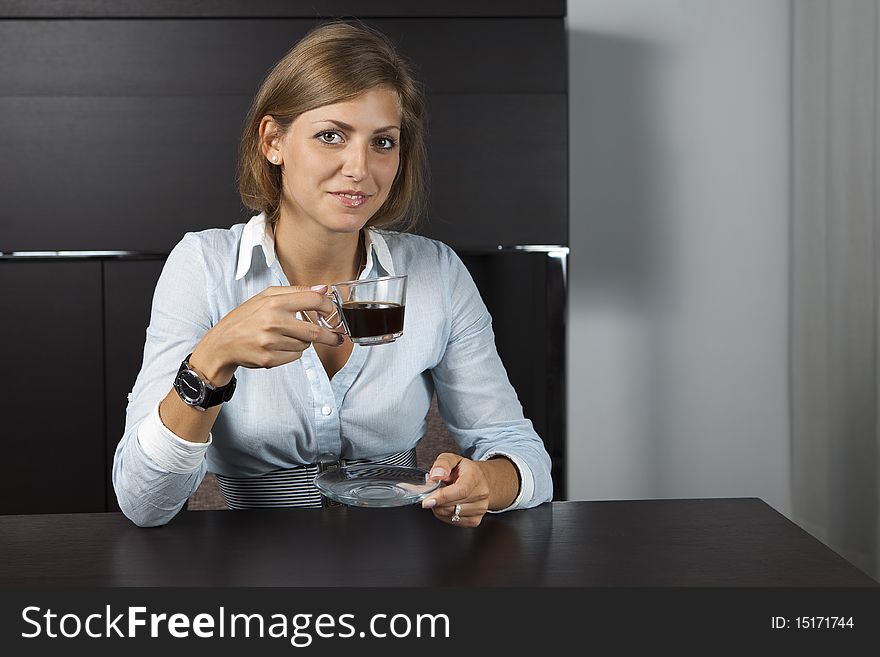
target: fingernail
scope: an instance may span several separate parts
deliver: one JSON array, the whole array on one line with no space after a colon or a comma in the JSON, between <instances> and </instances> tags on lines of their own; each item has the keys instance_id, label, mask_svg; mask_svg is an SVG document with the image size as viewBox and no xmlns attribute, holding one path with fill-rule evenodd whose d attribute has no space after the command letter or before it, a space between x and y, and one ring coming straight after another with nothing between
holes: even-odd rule
<instances>
[{"instance_id":1,"label":"fingernail","mask_svg":"<svg viewBox=\"0 0 880 657\"><path fill-rule=\"evenodd\" d=\"M439 467L435 468L431 471L431 476L434 477L445 477L447 474L446 470L442 468Z\"/></svg>"},{"instance_id":2,"label":"fingernail","mask_svg":"<svg viewBox=\"0 0 880 657\"><path fill-rule=\"evenodd\" d=\"M436 506L437 502L437 500L433 498L429 498L431 499L427 499L422 502L422 508L426 509L430 509Z\"/></svg>"},{"instance_id":3,"label":"fingernail","mask_svg":"<svg viewBox=\"0 0 880 657\"><path fill-rule=\"evenodd\" d=\"M325 285L316 285L309 288L313 291L320 292L325 290L327 286Z\"/></svg>"}]
</instances>

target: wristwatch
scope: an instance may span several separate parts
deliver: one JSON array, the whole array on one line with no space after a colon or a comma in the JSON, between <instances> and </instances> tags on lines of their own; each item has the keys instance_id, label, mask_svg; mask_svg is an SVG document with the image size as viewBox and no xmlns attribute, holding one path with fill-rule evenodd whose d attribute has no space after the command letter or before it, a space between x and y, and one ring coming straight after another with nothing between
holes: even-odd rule
<instances>
[{"instance_id":1,"label":"wristwatch","mask_svg":"<svg viewBox=\"0 0 880 657\"><path fill-rule=\"evenodd\" d=\"M189 364L189 359L193 354L189 354L181 364L174 381L173 387L183 402L192 407L202 411L228 401L232 398L236 385L236 379L234 375L226 385L218 387L213 386L202 378Z\"/></svg>"}]
</instances>

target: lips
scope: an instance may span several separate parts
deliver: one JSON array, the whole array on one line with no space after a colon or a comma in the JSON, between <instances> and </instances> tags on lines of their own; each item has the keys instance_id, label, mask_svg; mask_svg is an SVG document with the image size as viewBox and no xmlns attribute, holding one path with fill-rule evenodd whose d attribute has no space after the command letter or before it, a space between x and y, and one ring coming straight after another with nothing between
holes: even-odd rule
<instances>
[{"instance_id":1,"label":"lips","mask_svg":"<svg viewBox=\"0 0 880 657\"><path fill-rule=\"evenodd\" d=\"M345 191L334 192L330 192L330 195L334 197L345 206L355 208L364 204L370 197L370 195L360 192L352 190L343 190Z\"/></svg>"}]
</instances>

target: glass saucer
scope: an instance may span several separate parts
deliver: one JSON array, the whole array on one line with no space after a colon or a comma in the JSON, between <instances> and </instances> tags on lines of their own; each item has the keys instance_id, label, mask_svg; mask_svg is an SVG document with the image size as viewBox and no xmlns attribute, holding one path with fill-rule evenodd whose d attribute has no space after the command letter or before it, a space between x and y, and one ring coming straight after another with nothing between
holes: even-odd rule
<instances>
[{"instance_id":1,"label":"glass saucer","mask_svg":"<svg viewBox=\"0 0 880 657\"><path fill-rule=\"evenodd\" d=\"M315 484L322 494L335 501L350 506L383 508L408 505L419 502L440 486L440 482L428 481L428 472L417 468L397 466L364 464L349 466L321 473L315 480Z\"/></svg>"}]
</instances>

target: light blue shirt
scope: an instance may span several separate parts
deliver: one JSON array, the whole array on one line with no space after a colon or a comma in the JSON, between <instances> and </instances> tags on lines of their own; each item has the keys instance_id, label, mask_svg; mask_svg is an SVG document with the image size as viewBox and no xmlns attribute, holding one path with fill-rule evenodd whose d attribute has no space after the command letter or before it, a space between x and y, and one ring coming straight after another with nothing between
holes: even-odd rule
<instances>
[{"instance_id":1,"label":"light blue shirt","mask_svg":"<svg viewBox=\"0 0 880 657\"><path fill-rule=\"evenodd\" d=\"M232 400L224 404L207 443L193 443L179 438L163 425L157 412L182 362L208 330L232 310L269 286L289 284L275 254L273 236L261 214L244 224L186 234L167 259L155 291L141 369L129 398L125 431L114 456L113 483L122 512L140 526L163 525L176 515L208 471L238 477L259 475L304 464L346 459L376 458L411 449L425 433L430 402L436 391L440 413L465 457L478 461L501 455L514 462L520 477L519 493L509 509L536 506L553 498L549 455L523 411L496 350L490 316L467 269L451 248L440 242L415 235L367 229L367 262L360 278L406 273L408 277L403 337L381 347L354 345L348 362L330 379L312 346L295 362L271 369L237 369L237 386Z\"/></svg>"}]
</instances>

